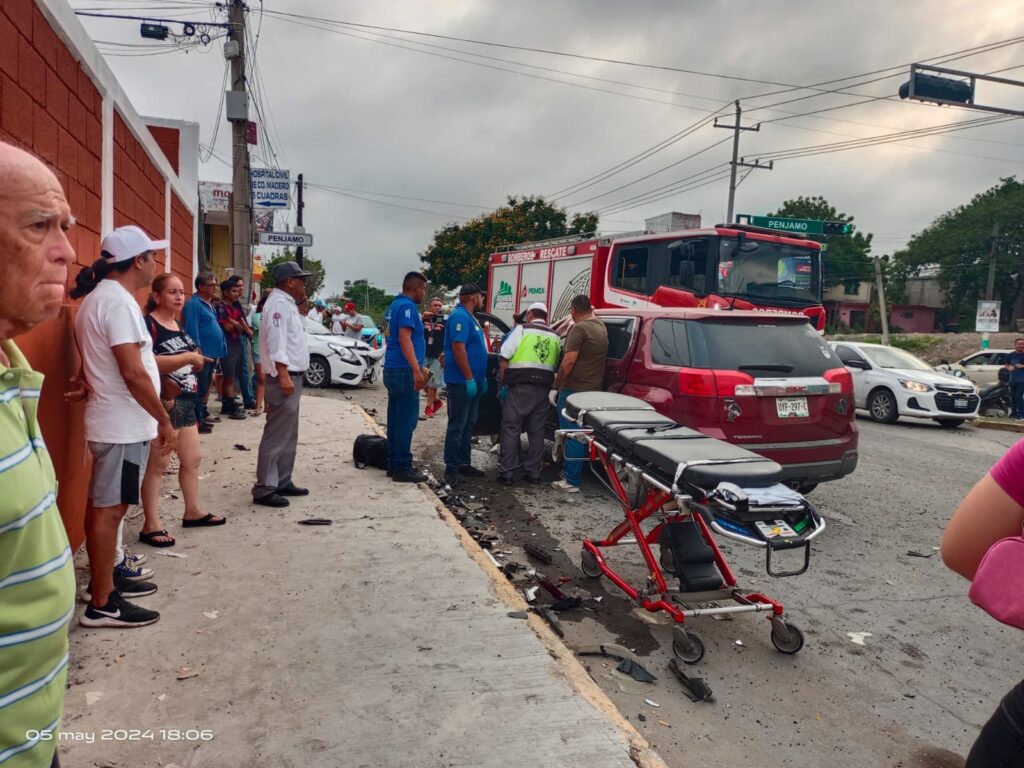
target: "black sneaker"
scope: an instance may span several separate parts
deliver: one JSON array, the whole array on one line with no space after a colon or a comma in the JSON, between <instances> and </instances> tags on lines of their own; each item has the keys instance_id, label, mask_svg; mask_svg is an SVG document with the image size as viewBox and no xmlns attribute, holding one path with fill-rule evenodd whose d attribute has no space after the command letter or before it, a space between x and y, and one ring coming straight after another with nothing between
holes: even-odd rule
<instances>
[{"instance_id":1,"label":"black sneaker","mask_svg":"<svg viewBox=\"0 0 1024 768\"><path fill-rule=\"evenodd\" d=\"M290 482L288 484L277 489L277 494L284 496L305 496L309 495L309 490L306 488L299 487Z\"/></svg>"},{"instance_id":2,"label":"black sneaker","mask_svg":"<svg viewBox=\"0 0 1024 768\"><path fill-rule=\"evenodd\" d=\"M161 616L158 612L142 608L128 602L115 590L110 596L105 606L98 608L89 603L79 620L81 625L87 627L100 627L129 628L145 626L157 622Z\"/></svg>"},{"instance_id":3,"label":"black sneaker","mask_svg":"<svg viewBox=\"0 0 1024 768\"><path fill-rule=\"evenodd\" d=\"M198 434L211 434L213 431L213 427L209 424L205 422L199 422L198 427Z\"/></svg>"},{"instance_id":4,"label":"black sneaker","mask_svg":"<svg viewBox=\"0 0 1024 768\"><path fill-rule=\"evenodd\" d=\"M230 420L244 420L248 418L245 413L241 411L235 411L227 415Z\"/></svg>"},{"instance_id":5,"label":"black sneaker","mask_svg":"<svg viewBox=\"0 0 1024 768\"><path fill-rule=\"evenodd\" d=\"M428 479L426 475L414 469L406 469L393 471L392 478L393 482L414 483L424 482Z\"/></svg>"},{"instance_id":6,"label":"black sneaker","mask_svg":"<svg viewBox=\"0 0 1024 768\"><path fill-rule=\"evenodd\" d=\"M486 473L483 471L470 465L463 465L459 467L459 473L465 477L484 477Z\"/></svg>"},{"instance_id":7,"label":"black sneaker","mask_svg":"<svg viewBox=\"0 0 1024 768\"><path fill-rule=\"evenodd\" d=\"M253 502L254 504L278 508L290 506L289 500L283 496L277 493L273 493L259 498L254 497Z\"/></svg>"},{"instance_id":8,"label":"black sneaker","mask_svg":"<svg viewBox=\"0 0 1024 768\"><path fill-rule=\"evenodd\" d=\"M514 479L510 476L499 476L498 479L499 483L505 486L510 486L514 485Z\"/></svg>"},{"instance_id":9,"label":"black sneaker","mask_svg":"<svg viewBox=\"0 0 1024 768\"><path fill-rule=\"evenodd\" d=\"M465 483L466 479L458 472L445 471L443 478L445 483L452 486Z\"/></svg>"},{"instance_id":10,"label":"black sneaker","mask_svg":"<svg viewBox=\"0 0 1024 768\"><path fill-rule=\"evenodd\" d=\"M207 424L213 424L221 422L222 420L218 415L209 414L204 417L202 421Z\"/></svg>"},{"instance_id":11,"label":"black sneaker","mask_svg":"<svg viewBox=\"0 0 1024 768\"><path fill-rule=\"evenodd\" d=\"M158 589L156 584L147 581L131 580L119 575L115 571L114 584L115 588L113 592L118 593L123 597L138 598L147 596L155 593ZM91 602L91 582L81 594L80 597L83 602Z\"/></svg>"},{"instance_id":12,"label":"black sneaker","mask_svg":"<svg viewBox=\"0 0 1024 768\"><path fill-rule=\"evenodd\" d=\"M526 482L536 485L544 484L544 480L539 476L528 476L528 475L523 478Z\"/></svg>"}]
</instances>

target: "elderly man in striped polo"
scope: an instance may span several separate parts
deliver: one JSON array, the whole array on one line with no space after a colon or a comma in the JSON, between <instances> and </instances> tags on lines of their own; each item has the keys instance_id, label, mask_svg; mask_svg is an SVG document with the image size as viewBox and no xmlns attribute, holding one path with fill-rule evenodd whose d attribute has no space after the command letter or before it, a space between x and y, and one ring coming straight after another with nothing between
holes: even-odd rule
<instances>
[{"instance_id":1,"label":"elderly man in striped polo","mask_svg":"<svg viewBox=\"0 0 1024 768\"><path fill-rule=\"evenodd\" d=\"M68 540L57 508L55 475L36 420L43 377L32 370L12 339L58 314L64 299L68 268L76 256L64 232L74 223L65 195L56 177L35 157L0 141L0 327L0 765L4 768L44 768L59 765L55 749L62 712L68 655L67 626L74 609L75 579Z\"/></svg>"}]
</instances>

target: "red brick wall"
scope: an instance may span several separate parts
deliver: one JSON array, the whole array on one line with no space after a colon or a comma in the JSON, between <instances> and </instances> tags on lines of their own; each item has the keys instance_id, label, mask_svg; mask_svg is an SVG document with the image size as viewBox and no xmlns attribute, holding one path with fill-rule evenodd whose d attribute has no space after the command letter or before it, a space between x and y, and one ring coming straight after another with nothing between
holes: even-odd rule
<instances>
[{"instance_id":1,"label":"red brick wall","mask_svg":"<svg viewBox=\"0 0 1024 768\"><path fill-rule=\"evenodd\" d=\"M181 279L187 293L192 293L194 288L193 261L194 235L193 237L194 220L192 215L174 191L172 189L171 194L171 270Z\"/></svg>"},{"instance_id":2,"label":"red brick wall","mask_svg":"<svg viewBox=\"0 0 1024 768\"><path fill-rule=\"evenodd\" d=\"M148 128L176 174L180 172L179 164L180 150L180 132L176 129L149 125Z\"/></svg>"},{"instance_id":3,"label":"red brick wall","mask_svg":"<svg viewBox=\"0 0 1024 768\"><path fill-rule=\"evenodd\" d=\"M64 46L32 0L3 0L0 4L0 139L34 152L53 168L63 186L78 224L69 234L79 262L68 277L72 281L80 266L89 264L98 257L101 222L102 97L73 55ZM75 309L68 300L59 317L16 339L33 366L46 375L40 411L42 430L61 483L58 501L73 547L84 540L83 525L89 466L82 424L82 406L68 407L63 400L64 385L78 366L71 328Z\"/></svg>"}]
</instances>

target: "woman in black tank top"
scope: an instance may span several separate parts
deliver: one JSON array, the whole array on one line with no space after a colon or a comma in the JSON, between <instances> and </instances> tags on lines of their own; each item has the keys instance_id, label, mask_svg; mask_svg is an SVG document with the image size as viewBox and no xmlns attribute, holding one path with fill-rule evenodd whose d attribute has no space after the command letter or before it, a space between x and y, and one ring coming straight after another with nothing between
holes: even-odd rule
<instances>
[{"instance_id":1,"label":"woman in black tank top","mask_svg":"<svg viewBox=\"0 0 1024 768\"><path fill-rule=\"evenodd\" d=\"M146 307L146 323L153 340L153 348L161 378L162 397L166 399L171 420L177 432L176 452L179 458L179 481L185 504L182 527L221 525L226 522L224 517L204 513L199 502L198 482L201 454L194 399L199 395L197 374L207 361L191 338L180 327L177 318L184 304L184 291L181 281L171 273L157 275L153 282L151 295ZM175 541L162 526L158 509L161 478L169 460L167 455L151 453L142 486L142 494L145 522L139 536L141 542L158 547L172 546Z\"/></svg>"}]
</instances>

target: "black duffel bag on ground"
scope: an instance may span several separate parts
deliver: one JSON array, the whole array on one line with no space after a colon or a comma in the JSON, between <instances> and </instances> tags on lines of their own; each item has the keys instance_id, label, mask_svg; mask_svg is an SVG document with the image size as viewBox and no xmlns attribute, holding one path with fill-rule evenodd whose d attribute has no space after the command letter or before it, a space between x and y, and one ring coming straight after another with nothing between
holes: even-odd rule
<instances>
[{"instance_id":1,"label":"black duffel bag on ground","mask_svg":"<svg viewBox=\"0 0 1024 768\"><path fill-rule=\"evenodd\" d=\"M353 458L356 467L362 469L369 466L384 470L387 470L387 447L386 438L378 435L370 434L363 434L356 437L353 448Z\"/></svg>"}]
</instances>

